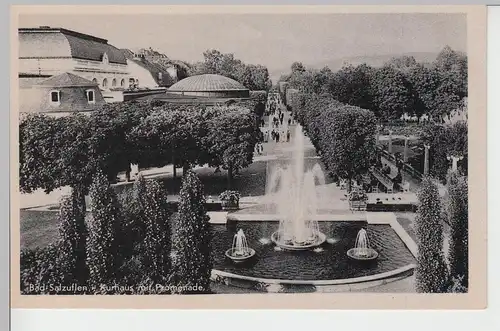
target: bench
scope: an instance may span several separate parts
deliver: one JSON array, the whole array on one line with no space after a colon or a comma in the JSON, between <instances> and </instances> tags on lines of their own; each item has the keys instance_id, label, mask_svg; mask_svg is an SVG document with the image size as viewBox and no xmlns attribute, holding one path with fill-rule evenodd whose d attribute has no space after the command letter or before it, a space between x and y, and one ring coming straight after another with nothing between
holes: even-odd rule
<instances>
[{"instance_id":1,"label":"bench","mask_svg":"<svg viewBox=\"0 0 500 331\"><path fill-rule=\"evenodd\" d=\"M394 189L394 185L393 181L383 174L378 169L374 168L373 167L370 171L375 178L383 185L386 187L387 191L387 193L393 193Z\"/></svg>"},{"instance_id":2,"label":"bench","mask_svg":"<svg viewBox=\"0 0 500 331\"><path fill-rule=\"evenodd\" d=\"M368 204L364 201L349 201L349 203L351 211L366 211L367 205Z\"/></svg>"},{"instance_id":3,"label":"bench","mask_svg":"<svg viewBox=\"0 0 500 331\"><path fill-rule=\"evenodd\" d=\"M410 183L406 181L402 182L404 183L399 183L397 184L401 191L405 193L408 193L410 188Z\"/></svg>"}]
</instances>

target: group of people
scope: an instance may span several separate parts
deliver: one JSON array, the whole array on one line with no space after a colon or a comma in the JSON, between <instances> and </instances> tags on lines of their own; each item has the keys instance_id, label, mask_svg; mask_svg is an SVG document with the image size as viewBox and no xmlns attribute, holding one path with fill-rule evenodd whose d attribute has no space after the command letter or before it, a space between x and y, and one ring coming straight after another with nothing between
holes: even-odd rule
<instances>
[{"instance_id":1,"label":"group of people","mask_svg":"<svg viewBox=\"0 0 500 331\"><path fill-rule=\"evenodd\" d=\"M277 98L270 98L266 105L265 116L269 116L269 122L267 128L263 119L260 122L262 132L263 136L262 139L264 143L272 141L278 143L290 142L291 138L291 133L288 128L293 122L292 118L289 115L286 121L285 118L285 113L280 106L280 100ZM263 147L262 143L258 143L255 147L255 153L261 155L263 154Z\"/></svg>"},{"instance_id":2,"label":"group of people","mask_svg":"<svg viewBox=\"0 0 500 331\"><path fill-rule=\"evenodd\" d=\"M255 146L255 153L261 155L263 154L263 144L261 143L257 143Z\"/></svg>"},{"instance_id":3,"label":"group of people","mask_svg":"<svg viewBox=\"0 0 500 331\"><path fill-rule=\"evenodd\" d=\"M277 143L280 142L290 142L290 140L291 134L289 129L285 130L277 130L273 129L269 134L270 134L271 139Z\"/></svg>"}]
</instances>

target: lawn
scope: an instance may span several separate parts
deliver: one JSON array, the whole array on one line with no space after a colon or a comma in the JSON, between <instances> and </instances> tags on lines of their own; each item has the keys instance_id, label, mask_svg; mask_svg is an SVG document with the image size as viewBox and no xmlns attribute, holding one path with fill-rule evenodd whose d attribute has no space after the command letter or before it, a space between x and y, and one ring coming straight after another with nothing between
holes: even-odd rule
<instances>
[{"instance_id":1,"label":"lawn","mask_svg":"<svg viewBox=\"0 0 500 331\"><path fill-rule=\"evenodd\" d=\"M58 222L58 211L38 211L20 210L20 243L21 249L26 248L44 247L55 241L59 237Z\"/></svg>"}]
</instances>

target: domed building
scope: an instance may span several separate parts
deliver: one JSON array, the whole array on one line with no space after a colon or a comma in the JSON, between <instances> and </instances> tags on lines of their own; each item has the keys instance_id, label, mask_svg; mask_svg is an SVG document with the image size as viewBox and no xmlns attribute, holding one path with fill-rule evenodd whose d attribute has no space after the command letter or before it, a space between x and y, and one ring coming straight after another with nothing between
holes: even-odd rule
<instances>
[{"instance_id":1,"label":"domed building","mask_svg":"<svg viewBox=\"0 0 500 331\"><path fill-rule=\"evenodd\" d=\"M238 82L230 78L215 74L203 74L201 75L191 76L177 82L168 89L168 93L171 94L196 97L217 98L230 98L234 99L249 98L249 89L248 89Z\"/></svg>"}]
</instances>

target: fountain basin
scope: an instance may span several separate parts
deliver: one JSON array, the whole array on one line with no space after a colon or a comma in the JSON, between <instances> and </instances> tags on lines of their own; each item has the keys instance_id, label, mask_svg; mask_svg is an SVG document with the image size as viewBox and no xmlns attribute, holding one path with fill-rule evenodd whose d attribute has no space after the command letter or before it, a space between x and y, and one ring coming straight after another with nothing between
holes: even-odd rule
<instances>
[{"instance_id":1,"label":"fountain basin","mask_svg":"<svg viewBox=\"0 0 500 331\"><path fill-rule=\"evenodd\" d=\"M347 251L347 254L350 258L361 261L368 261L376 259L379 255L377 251L371 248L352 248Z\"/></svg>"},{"instance_id":2,"label":"fountain basin","mask_svg":"<svg viewBox=\"0 0 500 331\"><path fill-rule=\"evenodd\" d=\"M369 224L365 221L319 221L319 229L333 244L321 244L322 252L316 252L312 249L293 251L286 250L276 251L276 245L265 241L271 239L272 234L278 230L279 221L246 221L237 221L234 227L227 228L225 224L211 224L212 235L212 254L214 261L213 268L220 271L250 279L270 279L301 284L323 282L330 284L340 282L354 282L365 281L365 277L374 277L388 272L392 273L401 268L415 264L416 258L403 240L390 224ZM243 229L249 246L255 249L257 258L249 259L248 263L233 263L224 253L231 247L236 229ZM357 233L363 228L367 230L372 248L376 250L379 255L377 259L370 261L357 261L352 259L346 254L349 249L355 247Z\"/></svg>"},{"instance_id":3,"label":"fountain basin","mask_svg":"<svg viewBox=\"0 0 500 331\"><path fill-rule=\"evenodd\" d=\"M281 241L279 239L279 232L277 231L271 235L271 240L274 244L283 249L291 251L307 250L322 245L326 240L326 235L320 232L318 235L313 238L311 238L306 241L302 243L295 243L291 240L287 240Z\"/></svg>"},{"instance_id":4,"label":"fountain basin","mask_svg":"<svg viewBox=\"0 0 500 331\"><path fill-rule=\"evenodd\" d=\"M246 261L255 256L256 253L254 249L250 248L247 248L243 250L242 251L235 248L230 248L225 252L225 256L230 259L235 263L241 263Z\"/></svg>"}]
</instances>

